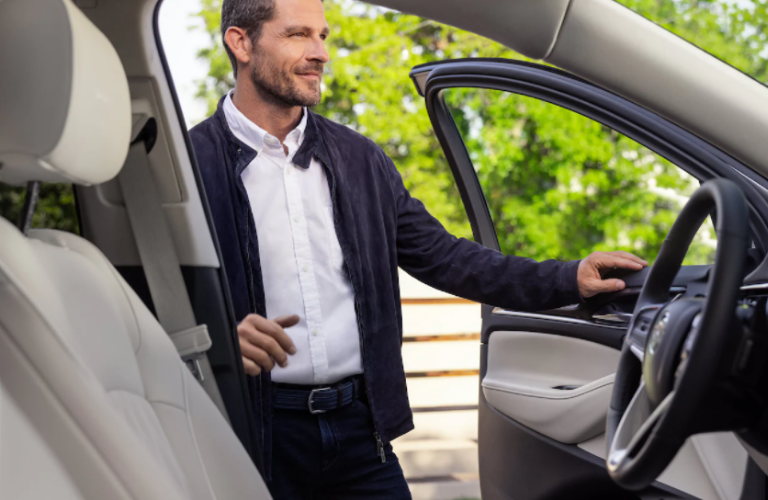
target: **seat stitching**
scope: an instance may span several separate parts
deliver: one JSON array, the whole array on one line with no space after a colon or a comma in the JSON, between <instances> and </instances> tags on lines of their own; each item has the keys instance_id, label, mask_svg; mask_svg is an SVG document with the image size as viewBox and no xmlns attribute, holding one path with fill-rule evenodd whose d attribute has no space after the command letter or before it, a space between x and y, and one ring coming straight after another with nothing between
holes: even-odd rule
<instances>
[{"instance_id":1,"label":"seat stitching","mask_svg":"<svg viewBox=\"0 0 768 500\"><path fill-rule=\"evenodd\" d=\"M80 368L92 375L91 371L63 340L55 328L49 320L46 314L38 308L34 301L30 299L27 293L14 281L11 281L0 284L3 288L7 289L16 295L32 309L52 334L55 341L61 346L63 351L67 352ZM0 262L0 272L6 273L2 262ZM0 320L0 325L5 325L1 319Z\"/></svg>"},{"instance_id":2,"label":"seat stitching","mask_svg":"<svg viewBox=\"0 0 768 500\"><path fill-rule=\"evenodd\" d=\"M115 268L102 252L98 251L94 254L103 262L121 291L131 311L138 338L137 348L134 351L139 375L144 393L141 397L146 400L147 388L142 371L139 366L138 354L143 344L142 330L135 310L128 294L123 285ZM88 255L81 251L68 245L66 239L70 237L70 233L56 230L42 230L39 232L46 231L55 236L60 236L53 243L37 239L41 243L54 245L65 249L83 257L89 265L95 266L95 264Z\"/></svg>"},{"instance_id":3,"label":"seat stitching","mask_svg":"<svg viewBox=\"0 0 768 500\"><path fill-rule=\"evenodd\" d=\"M101 251L95 253L105 264L110 273L117 283L127 302L132 313L136 329L139 334L139 342L134 354L137 354L141 347L142 343L142 336L137 315L129 296L122 283L119 274L111 263ZM63 231L49 229L35 231L39 234L43 233L43 237L47 233L60 237L52 242L37 238L32 240L45 244L54 245L82 256L89 264L94 265L89 256L75 248L71 247L67 241L70 236L75 236Z\"/></svg>"},{"instance_id":4,"label":"seat stitching","mask_svg":"<svg viewBox=\"0 0 768 500\"><path fill-rule=\"evenodd\" d=\"M186 413L186 409L181 406L178 405L167 401L159 400L153 400L147 399L146 401L150 403L152 405L163 405L171 407L179 410Z\"/></svg>"},{"instance_id":5,"label":"seat stitching","mask_svg":"<svg viewBox=\"0 0 768 500\"><path fill-rule=\"evenodd\" d=\"M106 391L108 395L109 394L117 392L121 392L135 396L146 401L151 405L156 404L160 404L173 407L182 411L187 411L183 407L168 401L151 399L147 398L146 395L136 393L127 389L119 388L114 389L110 389Z\"/></svg>"},{"instance_id":6,"label":"seat stitching","mask_svg":"<svg viewBox=\"0 0 768 500\"><path fill-rule=\"evenodd\" d=\"M131 311L138 336L138 343L136 348L134 354L138 356L138 352L140 351L143 344L143 337L138 316L129 295L122 282L119 274L109 261L103 254L99 252L99 257L107 263L107 267L118 285Z\"/></svg>"},{"instance_id":7,"label":"seat stitching","mask_svg":"<svg viewBox=\"0 0 768 500\"><path fill-rule=\"evenodd\" d=\"M142 330L134 307L127 291L124 287L119 275L114 267L102 252L95 252L99 259L103 261L121 291L126 302L131 312L138 338L137 346L133 352L136 358L137 366L139 363L138 358L138 354L143 344L143 339ZM94 265L90 258L82 252L67 246L65 248L83 257L89 264ZM147 389L141 368L138 369L144 392L143 398L149 401L146 397ZM60 241L66 245L66 239L70 234L64 232L65 237ZM54 233L59 232L55 230L48 230Z\"/></svg>"},{"instance_id":8,"label":"seat stitching","mask_svg":"<svg viewBox=\"0 0 768 500\"><path fill-rule=\"evenodd\" d=\"M198 461L203 472L209 491L211 498L216 499L217 497L212 486L208 472L202 459L202 454L199 448L193 425L191 419L191 413L187 388L187 379L182 371L181 374L183 395L184 397L184 402L186 409L185 413L192 438L193 445L195 449ZM180 365L180 369L185 370L186 366Z\"/></svg>"}]
</instances>

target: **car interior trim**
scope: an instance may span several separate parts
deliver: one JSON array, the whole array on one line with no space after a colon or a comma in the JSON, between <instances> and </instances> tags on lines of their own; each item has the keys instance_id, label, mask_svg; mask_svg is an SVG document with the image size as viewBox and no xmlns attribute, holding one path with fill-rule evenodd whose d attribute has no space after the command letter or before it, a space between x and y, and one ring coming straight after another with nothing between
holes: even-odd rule
<instances>
[{"instance_id":1,"label":"car interior trim","mask_svg":"<svg viewBox=\"0 0 768 500\"><path fill-rule=\"evenodd\" d=\"M592 321L565 316L561 316L550 314L535 313L509 310L497 307L492 310L492 314L502 316L553 321L589 326L593 326L599 324ZM609 325L600 324L600 327L622 330L626 330L626 325Z\"/></svg>"},{"instance_id":2,"label":"car interior trim","mask_svg":"<svg viewBox=\"0 0 768 500\"><path fill-rule=\"evenodd\" d=\"M620 356L617 350L585 340L519 331L497 331L491 336L488 346L487 370L481 384L486 399L492 406L521 424L565 444L576 444L592 438L604 432L607 405L610 399L615 369Z\"/></svg>"}]
</instances>

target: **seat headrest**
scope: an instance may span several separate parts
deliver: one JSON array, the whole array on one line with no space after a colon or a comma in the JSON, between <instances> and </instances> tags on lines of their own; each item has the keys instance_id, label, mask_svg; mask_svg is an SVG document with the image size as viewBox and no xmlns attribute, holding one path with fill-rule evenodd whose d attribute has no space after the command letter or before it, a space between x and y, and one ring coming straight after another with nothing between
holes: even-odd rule
<instances>
[{"instance_id":1,"label":"seat headrest","mask_svg":"<svg viewBox=\"0 0 768 500\"><path fill-rule=\"evenodd\" d=\"M116 51L107 39L70 0L0 0L0 181L13 184L22 184L29 181L68 182L87 185L102 183L114 177L120 170L126 157L131 133L131 102L126 75Z\"/></svg>"}]
</instances>

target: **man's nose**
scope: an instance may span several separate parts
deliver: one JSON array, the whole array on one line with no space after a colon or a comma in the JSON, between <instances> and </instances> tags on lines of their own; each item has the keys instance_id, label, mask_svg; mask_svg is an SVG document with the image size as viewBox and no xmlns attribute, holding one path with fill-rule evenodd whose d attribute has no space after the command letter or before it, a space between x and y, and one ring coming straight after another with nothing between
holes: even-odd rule
<instances>
[{"instance_id":1,"label":"man's nose","mask_svg":"<svg viewBox=\"0 0 768 500\"><path fill-rule=\"evenodd\" d=\"M310 49L307 55L307 58L314 61L318 61L324 64L329 61L329 55L325 47L324 39L319 38L313 38Z\"/></svg>"}]
</instances>

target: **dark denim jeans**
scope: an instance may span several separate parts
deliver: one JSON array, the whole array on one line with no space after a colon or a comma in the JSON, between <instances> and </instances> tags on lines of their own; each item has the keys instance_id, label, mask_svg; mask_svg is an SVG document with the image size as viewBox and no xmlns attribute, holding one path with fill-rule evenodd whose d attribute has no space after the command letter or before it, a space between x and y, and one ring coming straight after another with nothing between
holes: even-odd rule
<instances>
[{"instance_id":1,"label":"dark denim jeans","mask_svg":"<svg viewBox=\"0 0 768 500\"><path fill-rule=\"evenodd\" d=\"M399 462L390 444L384 444L386 463L382 463L378 454L371 412L367 405L359 399L344 407L314 416L307 411L273 409L273 459L272 480L267 484L274 500L348 500L369 499L410 500L411 496Z\"/></svg>"}]
</instances>

